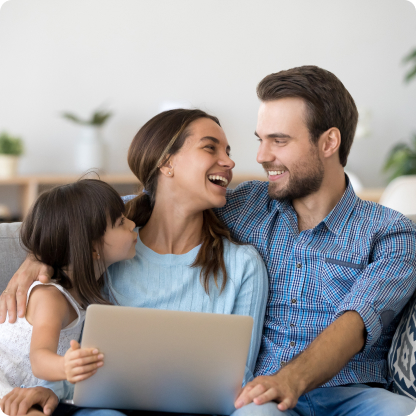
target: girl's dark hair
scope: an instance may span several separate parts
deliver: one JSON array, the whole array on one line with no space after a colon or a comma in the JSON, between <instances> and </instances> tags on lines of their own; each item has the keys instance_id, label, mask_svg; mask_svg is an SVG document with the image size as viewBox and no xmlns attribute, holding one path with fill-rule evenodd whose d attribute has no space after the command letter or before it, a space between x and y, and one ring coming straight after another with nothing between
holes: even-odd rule
<instances>
[{"instance_id":1,"label":"girl's dark hair","mask_svg":"<svg viewBox=\"0 0 416 416\"><path fill-rule=\"evenodd\" d=\"M147 122L138 132L131 143L128 153L128 163L132 171L139 180L146 190L126 204L126 216L140 227L144 226L148 222L154 206L159 174L159 168L168 161L170 157L180 150L186 139L191 133L190 124L194 121L201 118L208 118L220 126L219 120L203 111L198 109L191 110L187 109L176 109L160 113ZM201 282L207 294L209 294L209 280L212 275L218 288L218 277L220 270L222 273L221 292L224 288L227 280L227 275L223 256L224 252L224 246L223 237L233 242L228 229L216 216L212 210L208 209L203 212L202 245L194 262L190 267L201 267Z\"/></svg>"},{"instance_id":2,"label":"girl's dark hair","mask_svg":"<svg viewBox=\"0 0 416 416\"><path fill-rule=\"evenodd\" d=\"M97 281L95 274L93 258L93 243L99 243L100 267L105 270L102 248L102 241L109 219L113 227L118 218L124 213L125 207L120 197L112 187L103 181L94 179L83 179L74 183L56 187L41 194L34 204L22 225L20 236L23 244L35 257L39 261L53 267L55 281L67 289L74 288L80 301L80 305L84 308L93 303L104 304L111 304L108 300L104 298L101 292L106 273ZM62 268L71 265L73 276L72 283Z\"/></svg>"}]
</instances>

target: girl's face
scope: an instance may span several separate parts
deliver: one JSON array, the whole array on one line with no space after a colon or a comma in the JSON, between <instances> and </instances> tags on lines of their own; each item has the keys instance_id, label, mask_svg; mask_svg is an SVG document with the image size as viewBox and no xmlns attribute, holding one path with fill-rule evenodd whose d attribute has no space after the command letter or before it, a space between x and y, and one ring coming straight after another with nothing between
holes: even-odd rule
<instances>
[{"instance_id":1,"label":"girl's face","mask_svg":"<svg viewBox=\"0 0 416 416\"><path fill-rule=\"evenodd\" d=\"M172 168L171 188L174 194L172 196L177 201L188 202L196 210L200 211L211 208L224 206L226 202L226 189L232 178L232 170L236 164L230 158L230 147L224 132L220 126L210 119L202 118L190 123L189 128L191 133L187 138L183 146L168 162Z\"/></svg>"},{"instance_id":2,"label":"girl's face","mask_svg":"<svg viewBox=\"0 0 416 416\"><path fill-rule=\"evenodd\" d=\"M118 218L113 227L109 221L103 239L103 245L102 249L106 267L108 267L112 264L119 261L133 258L135 254L135 246L137 242L137 232L134 231L135 227L135 223L123 215Z\"/></svg>"}]
</instances>

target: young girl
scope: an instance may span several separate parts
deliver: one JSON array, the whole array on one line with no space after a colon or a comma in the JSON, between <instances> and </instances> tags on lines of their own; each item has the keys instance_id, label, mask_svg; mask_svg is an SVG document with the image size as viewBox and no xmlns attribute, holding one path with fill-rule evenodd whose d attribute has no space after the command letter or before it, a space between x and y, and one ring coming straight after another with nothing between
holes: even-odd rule
<instances>
[{"instance_id":1,"label":"young girl","mask_svg":"<svg viewBox=\"0 0 416 416\"><path fill-rule=\"evenodd\" d=\"M81 350L77 341L80 336L86 307L93 303L109 304L101 293L107 267L114 262L132 258L135 254L136 235L134 223L124 217L124 204L119 196L111 186L99 180L85 179L75 183L55 188L41 195L21 227L21 241L37 260L52 267L54 271L53 283L45 284L38 282L32 283L27 296L27 311L24 318L19 318L16 324L5 323L0 326L0 398L16 387L38 385L38 379L51 381L66 380L74 383L92 376L103 363L103 355L96 350Z\"/></svg>"}]
</instances>

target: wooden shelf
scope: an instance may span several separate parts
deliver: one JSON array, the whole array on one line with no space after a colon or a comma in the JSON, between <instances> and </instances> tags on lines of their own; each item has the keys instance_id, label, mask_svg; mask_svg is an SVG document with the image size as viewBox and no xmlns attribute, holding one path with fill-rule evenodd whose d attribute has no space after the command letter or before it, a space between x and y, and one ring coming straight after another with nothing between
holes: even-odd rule
<instances>
[{"instance_id":1,"label":"wooden shelf","mask_svg":"<svg viewBox=\"0 0 416 416\"><path fill-rule=\"evenodd\" d=\"M15 185L20 187L22 214L23 218L26 215L32 205L39 195L41 186L47 186L60 185L74 182L80 179L80 175L48 175L38 175L18 176L7 179L0 179L0 186ZM135 176L131 174L114 174L110 175L100 175L100 179L114 185L120 184L133 185L137 185L140 183ZM98 177L92 174L85 177L96 178Z\"/></svg>"},{"instance_id":2,"label":"wooden shelf","mask_svg":"<svg viewBox=\"0 0 416 416\"><path fill-rule=\"evenodd\" d=\"M0 179L0 186L5 186L14 185L20 187L22 214L23 218L27 214L30 208L40 193L40 186L46 186L60 185L74 182L80 179L80 175L59 175L43 174L41 175L36 175L18 176L6 179ZM140 184L137 178L132 173L127 173L123 174L100 174L98 178L112 185L131 185L135 186ZM260 177L251 175L234 175L233 179L229 186L234 187L243 181L256 179L259 180L264 180L264 177ZM98 177L94 174L84 176L91 178L96 178Z\"/></svg>"},{"instance_id":3,"label":"wooden shelf","mask_svg":"<svg viewBox=\"0 0 416 416\"><path fill-rule=\"evenodd\" d=\"M0 179L0 186L16 185L20 187L21 193L21 198L22 214L24 217L38 196L41 186L50 185L58 185L65 184L77 181L81 175L56 175L44 174L40 175L17 176L9 179ZM131 173L123 174L106 174L99 175L100 179L112 185L139 185L138 179ZM378 202L384 189L376 188L374 189L365 189L357 194L361 199ZM232 189L244 181L255 180L265 181L265 176L244 174L240 175L236 174L229 185ZM97 178L96 174L92 174L84 177Z\"/></svg>"},{"instance_id":4,"label":"wooden shelf","mask_svg":"<svg viewBox=\"0 0 416 416\"><path fill-rule=\"evenodd\" d=\"M361 198L362 200L366 200L374 202L379 202L384 191L384 188L368 188L358 192L357 191L357 196Z\"/></svg>"}]
</instances>

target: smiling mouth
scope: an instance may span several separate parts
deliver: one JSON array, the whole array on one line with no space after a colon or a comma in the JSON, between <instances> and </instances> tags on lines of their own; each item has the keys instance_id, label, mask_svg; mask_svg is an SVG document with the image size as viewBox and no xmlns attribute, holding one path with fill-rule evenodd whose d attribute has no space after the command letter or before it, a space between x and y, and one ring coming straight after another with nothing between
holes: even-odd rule
<instances>
[{"instance_id":1,"label":"smiling mouth","mask_svg":"<svg viewBox=\"0 0 416 416\"><path fill-rule=\"evenodd\" d=\"M228 179L225 178L218 175L208 175L208 177L209 181L216 185L218 185L224 188L226 188L229 182Z\"/></svg>"},{"instance_id":2,"label":"smiling mouth","mask_svg":"<svg viewBox=\"0 0 416 416\"><path fill-rule=\"evenodd\" d=\"M276 171L267 171L269 177L270 176L275 176L280 175L286 172L285 170L280 170Z\"/></svg>"}]
</instances>

